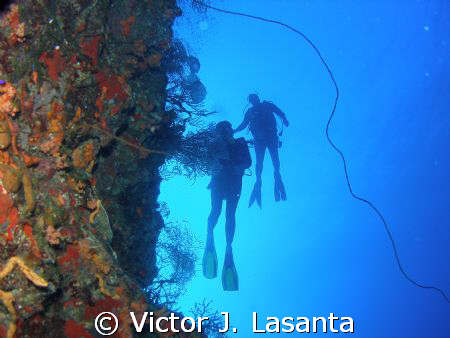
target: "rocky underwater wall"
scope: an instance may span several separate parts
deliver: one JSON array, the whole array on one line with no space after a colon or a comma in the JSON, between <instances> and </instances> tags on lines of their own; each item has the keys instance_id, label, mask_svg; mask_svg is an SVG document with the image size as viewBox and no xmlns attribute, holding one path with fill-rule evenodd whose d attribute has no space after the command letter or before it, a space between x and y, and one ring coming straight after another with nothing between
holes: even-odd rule
<instances>
[{"instance_id":1,"label":"rocky underwater wall","mask_svg":"<svg viewBox=\"0 0 450 338\"><path fill-rule=\"evenodd\" d=\"M170 141L170 125L175 116L165 111L167 77L160 65L164 52L171 42L173 21L180 13L175 0L19 0L1 14L0 25L0 337L90 337L95 335L94 319L100 312L109 311L118 314L120 325L115 337L132 337L129 311L141 312L152 308L140 290L156 277L155 246L163 221L157 210L160 178L158 168L164 161L164 150Z\"/></svg>"}]
</instances>

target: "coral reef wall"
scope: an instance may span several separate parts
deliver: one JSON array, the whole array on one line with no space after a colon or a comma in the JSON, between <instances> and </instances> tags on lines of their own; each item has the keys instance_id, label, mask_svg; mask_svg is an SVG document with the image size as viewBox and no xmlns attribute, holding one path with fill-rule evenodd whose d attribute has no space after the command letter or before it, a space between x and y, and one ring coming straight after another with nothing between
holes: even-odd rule
<instances>
[{"instance_id":1,"label":"coral reef wall","mask_svg":"<svg viewBox=\"0 0 450 338\"><path fill-rule=\"evenodd\" d=\"M164 161L164 150L170 140L169 128L174 116L164 111L166 75L159 65L171 41L173 21L180 13L174 0L20 0L8 8L0 17L0 337L90 337L95 335L94 320L97 314L104 311L114 311L122 322L116 337L131 337L129 311L143 311L149 308L140 290L156 276L154 247L163 222L156 208L160 181L158 168Z\"/></svg>"}]
</instances>

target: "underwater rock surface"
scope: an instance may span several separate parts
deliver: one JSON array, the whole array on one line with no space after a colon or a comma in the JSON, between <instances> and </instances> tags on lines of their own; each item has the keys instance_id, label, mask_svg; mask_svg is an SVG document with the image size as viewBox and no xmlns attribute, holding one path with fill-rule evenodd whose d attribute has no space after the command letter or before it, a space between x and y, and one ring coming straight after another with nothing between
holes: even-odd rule
<instances>
[{"instance_id":1,"label":"underwater rock surface","mask_svg":"<svg viewBox=\"0 0 450 338\"><path fill-rule=\"evenodd\" d=\"M158 168L164 161L164 150L170 138L169 127L174 117L164 110L167 78L159 63L172 38L172 23L180 12L173 0L20 0L1 13L0 29L0 337L95 337L94 318L102 311L116 312L121 323L115 337L132 337L129 311L141 312L154 309L140 290L156 276L155 246L163 221L157 210L160 178Z\"/></svg>"}]
</instances>

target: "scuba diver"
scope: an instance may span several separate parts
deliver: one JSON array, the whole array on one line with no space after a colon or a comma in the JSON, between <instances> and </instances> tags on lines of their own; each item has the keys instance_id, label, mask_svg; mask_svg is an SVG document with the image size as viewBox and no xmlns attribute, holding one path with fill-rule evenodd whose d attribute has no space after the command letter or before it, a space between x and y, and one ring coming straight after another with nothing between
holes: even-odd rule
<instances>
[{"instance_id":1,"label":"scuba diver","mask_svg":"<svg viewBox=\"0 0 450 338\"><path fill-rule=\"evenodd\" d=\"M207 239L203 259L203 275L210 280L217 276L217 256L214 243L214 236L213 232L221 213L223 200L226 200L226 222L225 226L226 236L226 248L224 264L222 272L222 282L224 291L237 291L239 288L237 272L234 263L232 248L232 244L234 236L236 223L235 218L236 209L239 201L242 187L242 178L246 169L251 167L252 162L249 149L247 143L244 138L234 139L231 123L227 121L222 121L217 124L215 130L217 138L214 149L210 154L217 164L216 169L207 188L211 190L211 211L208 218Z\"/></svg>"},{"instance_id":2,"label":"scuba diver","mask_svg":"<svg viewBox=\"0 0 450 338\"><path fill-rule=\"evenodd\" d=\"M272 161L274 169L274 195L276 201L282 200L286 200L286 194L280 173L280 164L278 151L279 143L276 120L274 113L280 117L286 127L290 125L284 113L273 103L266 101L261 102L258 94L250 94L247 99L252 106L246 112L243 121L234 131L234 133L244 130L248 125L252 134L254 144L256 159L255 172L256 170L256 181L249 202L249 208L256 201L261 209L261 187L262 183L261 178L266 147L268 148Z\"/></svg>"}]
</instances>

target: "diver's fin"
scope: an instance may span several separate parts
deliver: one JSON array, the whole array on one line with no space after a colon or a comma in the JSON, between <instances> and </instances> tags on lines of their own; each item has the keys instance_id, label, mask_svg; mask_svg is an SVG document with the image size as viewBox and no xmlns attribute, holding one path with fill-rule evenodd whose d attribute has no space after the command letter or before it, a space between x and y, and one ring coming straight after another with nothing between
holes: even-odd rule
<instances>
[{"instance_id":1,"label":"diver's fin","mask_svg":"<svg viewBox=\"0 0 450 338\"><path fill-rule=\"evenodd\" d=\"M275 201L279 202L281 197L281 200L286 201L287 197L286 196L285 188L281 178L281 176L279 173L274 175L274 191Z\"/></svg>"},{"instance_id":2,"label":"diver's fin","mask_svg":"<svg viewBox=\"0 0 450 338\"><path fill-rule=\"evenodd\" d=\"M256 201L260 209L262 208L261 193L261 187L260 185L258 190L257 188L256 199Z\"/></svg>"},{"instance_id":3,"label":"diver's fin","mask_svg":"<svg viewBox=\"0 0 450 338\"><path fill-rule=\"evenodd\" d=\"M253 204L256 201L258 205L261 209L262 205L261 198L261 182L256 182L253 188L252 193L250 198L248 207L250 208Z\"/></svg>"},{"instance_id":4,"label":"diver's fin","mask_svg":"<svg viewBox=\"0 0 450 338\"><path fill-rule=\"evenodd\" d=\"M275 200L276 202L280 201L280 193L279 186L277 182L277 180L275 180L274 187L274 194Z\"/></svg>"},{"instance_id":5,"label":"diver's fin","mask_svg":"<svg viewBox=\"0 0 450 338\"><path fill-rule=\"evenodd\" d=\"M231 246L227 245L223 270L222 273L222 283L224 291L239 291L239 284L237 271L235 267L234 262Z\"/></svg>"},{"instance_id":6,"label":"diver's fin","mask_svg":"<svg viewBox=\"0 0 450 338\"><path fill-rule=\"evenodd\" d=\"M280 190L281 200L286 201L287 199L286 193L284 185L282 181L280 181L281 185L280 183Z\"/></svg>"},{"instance_id":7,"label":"diver's fin","mask_svg":"<svg viewBox=\"0 0 450 338\"><path fill-rule=\"evenodd\" d=\"M204 277L208 279L213 279L217 277L218 264L217 260L217 256L215 248L214 241L213 237L208 235L208 237L204 253L202 262L203 272Z\"/></svg>"}]
</instances>

